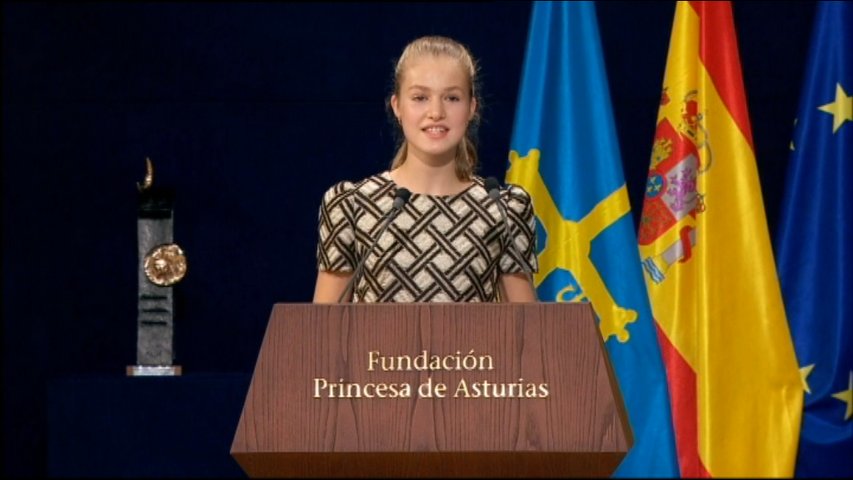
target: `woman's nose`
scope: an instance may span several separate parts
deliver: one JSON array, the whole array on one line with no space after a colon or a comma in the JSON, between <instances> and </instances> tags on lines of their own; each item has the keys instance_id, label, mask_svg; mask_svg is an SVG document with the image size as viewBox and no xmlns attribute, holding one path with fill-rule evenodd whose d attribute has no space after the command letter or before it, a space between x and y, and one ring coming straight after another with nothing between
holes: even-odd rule
<instances>
[{"instance_id":1,"label":"woman's nose","mask_svg":"<svg viewBox=\"0 0 853 480\"><path fill-rule=\"evenodd\" d=\"M443 106L440 100L438 101L434 101L430 103L430 108L428 112L428 118L432 120L436 120L440 119L444 117L444 111Z\"/></svg>"}]
</instances>

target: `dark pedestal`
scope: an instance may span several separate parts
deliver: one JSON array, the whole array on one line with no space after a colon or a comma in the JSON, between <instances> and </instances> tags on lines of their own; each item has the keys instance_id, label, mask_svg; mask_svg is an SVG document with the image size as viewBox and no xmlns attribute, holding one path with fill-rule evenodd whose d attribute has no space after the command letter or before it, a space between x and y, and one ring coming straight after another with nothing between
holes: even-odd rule
<instances>
[{"instance_id":1,"label":"dark pedestal","mask_svg":"<svg viewBox=\"0 0 853 480\"><path fill-rule=\"evenodd\" d=\"M81 376L55 380L50 383L48 395L48 475L55 477L246 477L242 470L230 454L230 447L250 381L249 374L191 374L177 377Z\"/></svg>"}]
</instances>

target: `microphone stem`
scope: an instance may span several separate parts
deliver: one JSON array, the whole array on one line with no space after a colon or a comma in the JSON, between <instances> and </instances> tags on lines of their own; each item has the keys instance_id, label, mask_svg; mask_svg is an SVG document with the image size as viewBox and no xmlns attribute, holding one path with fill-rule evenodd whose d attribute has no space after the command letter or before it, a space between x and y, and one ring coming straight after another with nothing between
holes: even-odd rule
<instances>
[{"instance_id":1,"label":"microphone stem","mask_svg":"<svg viewBox=\"0 0 853 480\"><path fill-rule=\"evenodd\" d=\"M370 245L367 251L358 265L353 275L348 282L344 290L338 299L338 303L342 303L354 288L365 267L367 259L374 249L382 235L392 222L401 209L396 207L389 211L385 218L385 222L379 232L374 241Z\"/></svg>"}]
</instances>

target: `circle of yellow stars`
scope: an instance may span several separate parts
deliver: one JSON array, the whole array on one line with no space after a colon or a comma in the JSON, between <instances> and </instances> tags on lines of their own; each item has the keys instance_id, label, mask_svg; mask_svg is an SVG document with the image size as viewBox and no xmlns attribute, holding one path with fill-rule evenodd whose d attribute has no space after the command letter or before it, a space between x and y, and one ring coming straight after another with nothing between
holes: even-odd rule
<instances>
[{"instance_id":1,"label":"circle of yellow stars","mask_svg":"<svg viewBox=\"0 0 853 480\"><path fill-rule=\"evenodd\" d=\"M840 83L836 83L836 89L834 101L818 107L819 110L833 115L833 135L847 121L853 122L853 96L847 95ZM832 394L832 397L847 404L844 419L849 420L853 414L853 371L849 372L848 385L847 389ZM810 394L811 390L808 384L807 378L814 368L816 364L811 364L800 368L801 379L805 392ZM790 149L794 149L793 142Z\"/></svg>"},{"instance_id":2,"label":"circle of yellow stars","mask_svg":"<svg viewBox=\"0 0 853 480\"><path fill-rule=\"evenodd\" d=\"M844 419L849 420L853 414L853 371L849 371L848 385L847 389L832 394L832 397L846 403L846 409ZM800 373L803 386L806 393L810 394L811 390L808 384L807 378L814 368L816 364L811 364L800 368Z\"/></svg>"},{"instance_id":3,"label":"circle of yellow stars","mask_svg":"<svg viewBox=\"0 0 853 480\"><path fill-rule=\"evenodd\" d=\"M836 83L836 92L834 101L818 107L819 110L833 115L833 134L839 129L845 121L853 121L853 96L847 95L840 83Z\"/></svg>"},{"instance_id":4,"label":"circle of yellow stars","mask_svg":"<svg viewBox=\"0 0 853 480\"><path fill-rule=\"evenodd\" d=\"M836 83L836 89L834 101L818 107L818 110L831 114L833 117L833 134L835 134L845 121L849 121L853 122L853 96L847 95L840 83ZM795 146L792 139L788 146L791 151L795 151ZM794 119L794 125L795 127L798 119Z\"/></svg>"}]
</instances>

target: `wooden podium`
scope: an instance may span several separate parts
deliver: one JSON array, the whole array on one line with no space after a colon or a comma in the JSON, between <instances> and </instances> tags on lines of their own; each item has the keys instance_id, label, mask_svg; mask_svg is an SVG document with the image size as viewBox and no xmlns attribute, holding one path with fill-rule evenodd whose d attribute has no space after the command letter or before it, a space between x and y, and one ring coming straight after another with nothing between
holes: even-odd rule
<instances>
[{"instance_id":1,"label":"wooden podium","mask_svg":"<svg viewBox=\"0 0 853 480\"><path fill-rule=\"evenodd\" d=\"M377 304L278 304L274 305L230 452L250 477L529 477L610 476L634 442L622 399L589 304L546 303L512 304L381 303Z\"/></svg>"}]
</instances>

